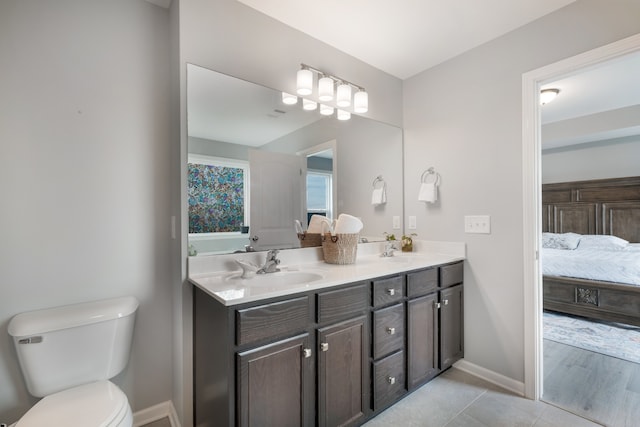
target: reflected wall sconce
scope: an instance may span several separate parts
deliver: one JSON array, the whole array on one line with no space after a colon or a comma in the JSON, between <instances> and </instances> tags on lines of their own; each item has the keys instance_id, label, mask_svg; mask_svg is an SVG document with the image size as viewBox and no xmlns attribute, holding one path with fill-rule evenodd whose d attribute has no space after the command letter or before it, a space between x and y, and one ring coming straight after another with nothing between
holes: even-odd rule
<instances>
[{"instance_id":1,"label":"reflected wall sconce","mask_svg":"<svg viewBox=\"0 0 640 427\"><path fill-rule=\"evenodd\" d=\"M344 109L352 106L354 113L366 113L368 110L368 94L363 87L350 82L344 79L337 77L305 64L301 64L301 69L297 72L296 79L296 94L303 97L314 94L314 74L317 75L317 99L321 102L320 107L320 114L325 115L332 115L334 111L334 107L322 103L330 102L335 100L335 105L340 108L337 113L338 120L348 120L352 114ZM282 92L283 103L290 105L297 103L297 96ZM314 110L318 107L316 102L303 98L303 108L306 110Z\"/></svg>"},{"instance_id":2,"label":"reflected wall sconce","mask_svg":"<svg viewBox=\"0 0 640 427\"><path fill-rule=\"evenodd\" d=\"M540 104L543 105L548 103L554 100L558 95L560 91L559 89L553 88L548 88L550 89L545 89L541 90L540 95Z\"/></svg>"}]
</instances>

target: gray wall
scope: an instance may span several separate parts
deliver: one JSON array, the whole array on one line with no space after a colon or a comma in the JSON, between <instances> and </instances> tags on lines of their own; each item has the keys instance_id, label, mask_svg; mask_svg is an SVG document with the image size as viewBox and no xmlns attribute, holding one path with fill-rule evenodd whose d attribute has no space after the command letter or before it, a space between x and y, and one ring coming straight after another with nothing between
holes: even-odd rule
<instances>
[{"instance_id":1,"label":"gray wall","mask_svg":"<svg viewBox=\"0 0 640 427\"><path fill-rule=\"evenodd\" d=\"M629 137L621 138L547 150L542 150L542 183L550 183L583 180L613 178L636 176L640 176L640 136L631 136Z\"/></svg>"},{"instance_id":2,"label":"gray wall","mask_svg":"<svg viewBox=\"0 0 640 427\"><path fill-rule=\"evenodd\" d=\"M18 312L130 294L140 299L131 359L125 371L114 380L127 394L134 411L172 398L172 331L169 226L170 222L169 55L169 12L142 0L62 0L56 1L4 0L0 1L0 187L3 202L0 211L0 422L14 421L36 401L28 395L7 330L9 319Z\"/></svg>"},{"instance_id":3,"label":"gray wall","mask_svg":"<svg viewBox=\"0 0 640 427\"><path fill-rule=\"evenodd\" d=\"M465 357L468 361L517 381L524 381L523 297L522 127L521 98L523 73L640 32L640 3L636 0L579 0L558 11L409 79L404 82L405 178L405 215L417 215L417 234L422 239L466 241L468 260L465 271ZM420 173L431 165L442 175L439 203L427 206L417 201ZM463 216L476 214L491 214L491 235L465 234L463 230Z\"/></svg>"}]
</instances>

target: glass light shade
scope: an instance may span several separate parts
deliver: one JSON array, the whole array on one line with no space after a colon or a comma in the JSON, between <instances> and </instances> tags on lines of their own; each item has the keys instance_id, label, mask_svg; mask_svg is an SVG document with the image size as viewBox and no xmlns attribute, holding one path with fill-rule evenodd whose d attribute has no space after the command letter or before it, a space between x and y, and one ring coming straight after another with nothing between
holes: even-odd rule
<instances>
[{"instance_id":1,"label":"glass light shade","mask_svg":"<svg viewBox=\"0 0 640 427\"><path fill-rule=\"evenodd\" d=\"M334 87L333 80L328 77L323 77L318 80L318 99L321 101L329 101L333 100L333 95Z\"/></svg>"},{"instance_id":2,"label":"glass light shade","mask_svg":"<svg viewBox=\"0 0 640 427\"><path fill-rule=\"evenodd\" d=\"M313 101L307 99L303 99L303 109L306 110L310 110L308 111L315 110L317 107L317 103Z\"/></svg>"},{"instance_id":3,"label":"glass light shade","mask_svg":"<svg viewBox=\"0 0 640 427\"><path fill-rule=\"evenodd\" d=\"M336 102L337 106L342 107L349 107L351 104L351 86L345 83L338 85L337 89Z\"/></svg>"},{"instance_id":4,"label":"glass light shade","mask_svg":"<svg viewBox=\"0 0 640 427\"><path fill-rule=\"evenodd\" d=\"M303 96L311 94L313 89L313 72L307 69L302 69L297 72L297 89L296 91L298 95L303 95Z\"/></svg>"},{"instance_id":5,"label":"glass light shade","mask_svg":"<svg viewBox=\"0 0 640 427\"><path fill-rule=\"evenodd\" d=\"M362 90L355 93L354 98L354 112L359 113L366 113L368 110L368 93Z\"/></svg>"},{"instance_id":6,"label":"glass light shade","mask_svg":"<svg viewBox=\"0 0 640 427\"><path fill-rule=\"evenodd\" d=\"M284 92L282 92L282 101L283 103L288 105L292 105L297 103L297 97L294 95Z\"/></svg>"},{"instance_id":7,"label":"glass light shade","mask_svg":"<svg viewBox=\"0 0 640 427\"><path fill-rule=\"evenodd\" d=\"M320 106L320 114L323 115L328 116L333 114L334 110L334 108L333 107L322 104Z\"/></svg>"},{"instance_id":8,"label":"glass light shade","mask_svg":"<svg viewBox=\"0 0 640 427\"><path fill-rule=\"evenodd\" d=\"M348 120L351 118L351 114L347 111L342 110L338 109L337 112L337 119L340 120L345 121L343 120Z\"/></svg>"},{"instance_id":9,"label":"glass light shade","mask_svg":"<svg viewBox=\"0 0 640 427\"><path fill-rule=\"evenodd\" d=\"M541 91L540 96L540 103L543 105L548 103L554 100L559 93L559 89L555 89L551 88L553 89L545 89Z\"/></svg>"}]
</instances>

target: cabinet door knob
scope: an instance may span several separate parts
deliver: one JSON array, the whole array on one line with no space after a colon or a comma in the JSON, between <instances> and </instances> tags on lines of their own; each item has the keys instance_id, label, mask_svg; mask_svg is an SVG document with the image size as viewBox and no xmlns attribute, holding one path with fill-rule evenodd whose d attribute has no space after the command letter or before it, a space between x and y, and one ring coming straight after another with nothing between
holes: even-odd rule
<instances>
[{"instance_id":1,"label":"cabinet door knob","mask_svg":"<svg viewBox=\"0 0 640 427\"><path fill-rule=\"evenodd\" d=\"M320 346L320 350L324 352L328 351L329 347L329 344L327 343L321 343Z\"/></svg>"},{"instance_id":2,"label":"cabinet door knob","mask_svg":"<svg viewBox=\"0 0 640 427\"><path fill-rule=\"evenodd\" d=\"M310 358L312 355L312 350L308 348L304 348L303 350L303 354L304 358Z\"/></svg>"},{"instance_id":3,"label":"cabinet door knob","mask_svg":"<svg viewBox=\"0 0 640 427\"><path fill-rule=\"evenodd\" d=\"M387 382L391 385L395 384L396 380L395 377L389 376L387 378Z\"/></svg>"},{"instance_id":4,"label":"cabinet door knob","mask_svg":"<svg viewBox=\"0 0 640 427\"><path fill-rule=\"evenodd\" d=\"M446 299L443 301L444 305L448 305L449 302L448 299Z\"/></svg>"},{"instance_id":5,"label":"cabinet door knob","mask_svg":"<svg viewBox=\"0 0 640 427\"><path fill-rule=\"evenodd\" d=\"M389 335L394 335L395 333L395 328L393 327L387 327L387 329L386 330Z\"/></svg>"},{"instance_id":6,"label":"cabinet door knob","mask_svg":"<svg viewBox=\"0 0 640 427\"><path fill-rule=\"evenodd\" d=\"M441 305L440 303L434 302L434 305L435 309L440 309Z\"/></svg>"},{"instance_id":7,"label":"cabinet door knob","mask_svg":"<svg viewBox=\"0 0 640 427\"><path fill-rule=\"evenodd\" d=\"M392 296L395 295L395 289L391 288L389 288L385 291L389 294L388 295Z\"/></svg>"}]
</instances>

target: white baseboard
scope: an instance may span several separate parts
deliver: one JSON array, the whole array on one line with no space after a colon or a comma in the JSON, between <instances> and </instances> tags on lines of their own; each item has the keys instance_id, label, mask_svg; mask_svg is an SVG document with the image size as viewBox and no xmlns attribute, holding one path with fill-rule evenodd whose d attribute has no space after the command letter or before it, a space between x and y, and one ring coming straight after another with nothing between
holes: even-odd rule
<instances>
[{"instance_id":1,"label":"white baseboard","mask_svg":"<svg viewBox=\"0 0 640 427\"><path fill-rule=\"evenodd\" d=\"M174 407L171 401L166 401L148 408L138 411L133 414L133 427L140 427L163 418L168 417L171 425L171 427L182 427L179 421Z\"/></svg>"},{"instance_id":2,"label":"white baseboard","mask_svg":"<svg viewBox=\"0 0 640 427\"><path fill-rule=\"evenodd\" d=\"M452 365L458 369L480 378L491 383L508 390L520 396L524 396L525 392L524 383L515 380L467 361L465 359L461 359Z\"/></svg>"}]
</instances>

